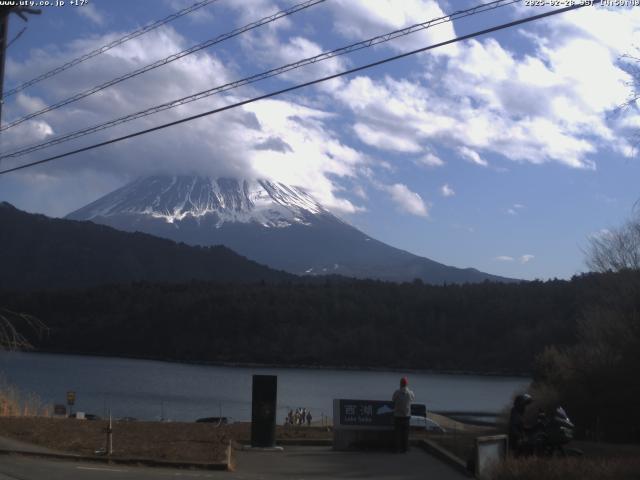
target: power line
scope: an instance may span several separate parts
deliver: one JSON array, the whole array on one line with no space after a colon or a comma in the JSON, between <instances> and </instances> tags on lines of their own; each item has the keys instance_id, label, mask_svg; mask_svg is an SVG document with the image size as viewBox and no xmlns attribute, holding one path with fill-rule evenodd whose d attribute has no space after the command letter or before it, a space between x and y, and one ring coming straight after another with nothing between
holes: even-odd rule
<instances>
[{"instance_id":1,"label":"power line","mask_svg":"<svg viewBox=\"0 0 640 480\"><path fill-rule=\"evenodd\" d=\"M109 140L26 164L0 171L0 175L38 165L108 145L180 124L252 103L340 77L387 63L426 51L508 28L584 7L591 4L583 3L574 5L513 21L435 44L410 51L324 77L303 83L238 102L178 120Z\"/></svg>"},{"instance_id":2,"label":"power line","mask_svg":"<svg viewBox=\"0 0 640 480\"><path fill-rule=\"evenodd\" d=\"M327 1L325 0L309 0L261 19L244 26L198 44L182 51L174 54L94 87L74 95L68 98L6 124L0 127L0 132L11 128L31 119L75 102L129 79L135 77L199 51L239 35L248 31L290 15L315 5Z\"/></svg>"},{"instance_id":3,"label":"power line","mask_svg":"<svg viewBox=\"0 0 640 480\"><path fill-rule=\"evenodd\" d=\"M10 40L7 44L6 49L10 48L10 46L22 36L27 29L29 27L25 26L14 36L12 40Z\"/></svg>"},{"instance_id":4,"label":"power line","mask_svg":"<svg viewBox=\"0 0 640 480\"><path fill-rule=\"evenodd\" d=\"M157 20L146 26L132 32L109 43L80 56L43 74L24 83L8 91L2 95L2 100L46 79L50 78L89 59L105 52L115 47L168 23L219 0L203 0L176 12L162 19Z\"/></svg>"},{"instance_id":5,"label":"power line","mask_svg":"<svg viewBox=\"0 0 640 480\"><path fill-rule=\"evenodd\" d=\"M516 3L522 0L497 0L430 20L333 50L329 51L260 73L202 91L173 101L158 105L100 124L63 135L35 145L29 146L7 154L0 155L0 160L7 158L15 158L55 145L62 143L144 117L220 93L276 76L281 75L289 71L338 56L343 55L386 42L437 25Z\"/></svg>"}]
</instances>

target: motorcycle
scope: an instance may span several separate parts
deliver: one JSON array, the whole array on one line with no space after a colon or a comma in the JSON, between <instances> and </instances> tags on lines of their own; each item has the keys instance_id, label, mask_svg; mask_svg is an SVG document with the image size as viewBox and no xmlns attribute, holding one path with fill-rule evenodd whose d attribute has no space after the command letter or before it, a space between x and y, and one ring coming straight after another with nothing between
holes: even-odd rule
<instances>
[{"instance_id":1,"label":"motorcycle","mask_svg":"<svg viewBox=\"0 0 640 480\"><path fill-rule=\"evenodd\" d=\"M520 453L525 455L548 456L554 456L556 453L562 456L582 456L583 452L578 449L565 446L573 440L575 426L569 418L566 412L562 407L558 407L551 418L547 418L543 412L539 414L535 426L530 429L525 440L522 444Z\"/></svg>"}]
</instances>

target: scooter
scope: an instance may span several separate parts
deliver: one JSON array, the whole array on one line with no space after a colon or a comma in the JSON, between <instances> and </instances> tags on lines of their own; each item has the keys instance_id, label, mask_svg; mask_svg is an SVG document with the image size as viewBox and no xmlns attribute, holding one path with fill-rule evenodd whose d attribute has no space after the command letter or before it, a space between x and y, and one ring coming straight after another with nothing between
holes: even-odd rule
<instances>
[{"instance_id":1,"label":"scooter","mask_svg":"<svg viewBox=\"0 0 640 480\"><path fill-rule=\"evenodd\" d=\"M558 407L551 418L547 418L543 412L539 414L536 424L529 432L526 441L521 445L522 453L539 456L554 456L556 453L562 456L582 456L583 452L579 449L565 447L573 440L575 426L569 418L566 412L562 407Z\"/></svg>"}]
</instances>

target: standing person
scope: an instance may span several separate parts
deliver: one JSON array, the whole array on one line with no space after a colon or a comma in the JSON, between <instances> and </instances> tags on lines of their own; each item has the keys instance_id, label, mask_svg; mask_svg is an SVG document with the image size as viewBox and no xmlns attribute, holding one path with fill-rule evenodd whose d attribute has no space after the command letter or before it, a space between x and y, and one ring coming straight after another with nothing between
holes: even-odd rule
<instances>
[{"instance_id":1,"label":"standing person","mask_svg":"<svg viewBox=\"0 0 640 480\"><path fill-rule=\"evenodd\" d=\"M400 381L400 388L394 392L392 399L394 406L395 447L395 451L399 453L404 453L408 451L409 447L409 430L411 410L411 402L415 400L415 395L408 387L408 381L407 377L402 377Z\"/></svg>"},{"instance_id":2,"label":"standing person","mask_svg":"<svg viewBox=\"0 0 640 480\"><path fill-rule=\"evenodd\" d=\"M312 426L311 425L312 419L312 415L309 409L307 412L306 419L308 427Z\"/></svg>"}]
</instances>

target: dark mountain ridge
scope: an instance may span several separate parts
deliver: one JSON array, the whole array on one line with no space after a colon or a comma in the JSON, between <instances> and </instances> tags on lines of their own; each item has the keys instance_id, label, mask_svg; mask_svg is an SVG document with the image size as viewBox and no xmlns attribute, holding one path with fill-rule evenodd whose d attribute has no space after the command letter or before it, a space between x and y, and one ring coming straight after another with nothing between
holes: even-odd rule
<instances>
[{"instance_id":1,"label":"dark mountain ridge","mask_svg":"<svg viewBox=\"0 0 640 480\"><path fill-rule=\"evenodd\" d=\"M139 281L180 283L195 280L248 283L261 281L277 282L295 279L293 275L274 270L247 259L222 246L198 247L159 238L143 233L126 233L107 226L86 222L51 218L38 214L31 214L17 209L7 202L0 202L0 289L10 290L78 288L98 285Z\"/></svg>"}]
</instances>

